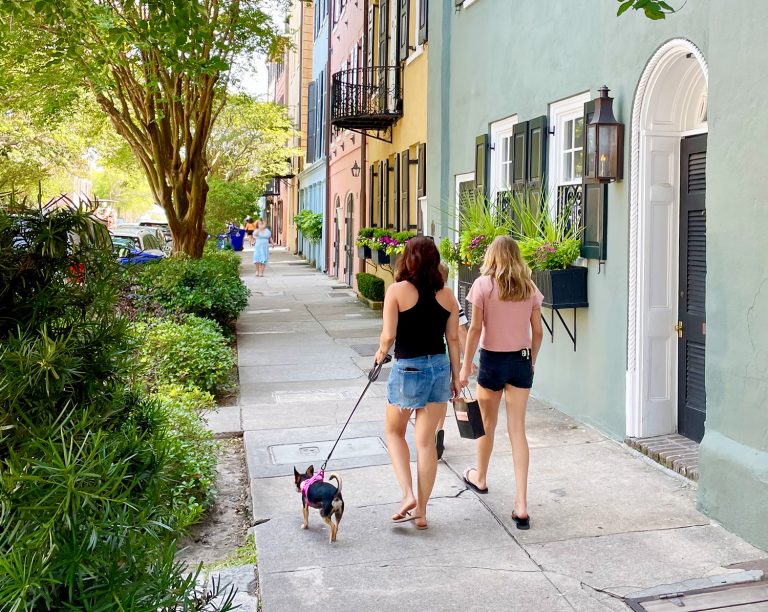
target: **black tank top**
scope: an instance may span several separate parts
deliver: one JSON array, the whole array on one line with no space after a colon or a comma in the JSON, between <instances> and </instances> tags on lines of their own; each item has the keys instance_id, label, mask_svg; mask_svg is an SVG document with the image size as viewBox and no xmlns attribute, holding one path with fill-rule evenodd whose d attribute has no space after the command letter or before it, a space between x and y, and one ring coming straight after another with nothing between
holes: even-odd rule
<instances>
[{"instance_id":1,"label":"black tank top","mask_svg":"<svg viewBox=\"0 0 768 612\"><path fill-rule=\"evenodd\" d=\"M419 295L417 303L411 308L399 313L396 332L395 349L394 355L398 359L405 359L431 355L444 354L446 349L444 338L447 321L451 313L439 304L435 296L435 291L431 289L418 289Z\"/></svg>"}]
</instances>

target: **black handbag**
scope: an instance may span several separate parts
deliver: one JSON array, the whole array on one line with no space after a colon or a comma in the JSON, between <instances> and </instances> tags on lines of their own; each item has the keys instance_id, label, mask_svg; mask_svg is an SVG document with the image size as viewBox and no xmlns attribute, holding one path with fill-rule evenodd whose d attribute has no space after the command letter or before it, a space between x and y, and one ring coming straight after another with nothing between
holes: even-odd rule
<instances>
[{"instance_id":1,"label":"black handbag","mask_svg":"<svg viewBox=\"0 0 768 612\"><path fill-rule=\"evenodd\" d=\"M465 399L463 389L461 397L455 398L453 401L454 412L459 431L461 437L467 439L477 439L484 436L485 433L478 401L472 398L471 393L469 393L469 400Z\"/></svg>"}]
</instances>

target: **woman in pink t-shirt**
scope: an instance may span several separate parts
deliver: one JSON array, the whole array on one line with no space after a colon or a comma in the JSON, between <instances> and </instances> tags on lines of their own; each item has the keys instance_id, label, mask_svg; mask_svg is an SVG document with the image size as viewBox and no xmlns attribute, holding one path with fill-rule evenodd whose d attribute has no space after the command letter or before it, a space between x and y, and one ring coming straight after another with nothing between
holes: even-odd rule
<instances>
[{"instance_id":1,"label":"woman in pink t-shirt","mask_svg":"<svg viewBox=\"0 0 768 612\"><path fill-rule=\"evenodd\" d=\"M477 394L486 435L477 440L477 466L464 470L464 483L478 493L487 494L487 472L494 441L494 437L502 391L505 395L508 433L512 447L516 486L516 495L512 517L519 529L529 529L529 517L527 507L527 484L529 452L525 429L525 414L536 361L543 335L540 311L543 296L531 279L531 271L522 258L516 241L507 235L496 238L487 250L481 270L481 275L473 284L467 298L472 305L472 315L459 382L467 387L473 358L479 344L481 348L477 381Z\"/></svg>"}]
</instances>

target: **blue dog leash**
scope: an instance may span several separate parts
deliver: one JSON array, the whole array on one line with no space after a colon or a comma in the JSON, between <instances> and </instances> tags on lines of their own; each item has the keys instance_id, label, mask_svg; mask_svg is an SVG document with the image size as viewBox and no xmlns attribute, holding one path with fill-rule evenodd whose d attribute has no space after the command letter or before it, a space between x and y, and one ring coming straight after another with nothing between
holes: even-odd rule
<instances>
[{"instance_id":1,"label":"blue dog leash","mask_svg":"<svg viewBox=\"0 0 768 612\"><path fill-rule=\"evenodd\" d=\"M320 474L324 474L325 468L342 436L354 413L360 404L370 386L378 377L384 364L389 363L392 359L390 355L387 355L381 363L374 363L374 367L368 372L368 382L354 407L351 412L329 454L325 461L320 468Z\"/></svg>"}]
</instances>

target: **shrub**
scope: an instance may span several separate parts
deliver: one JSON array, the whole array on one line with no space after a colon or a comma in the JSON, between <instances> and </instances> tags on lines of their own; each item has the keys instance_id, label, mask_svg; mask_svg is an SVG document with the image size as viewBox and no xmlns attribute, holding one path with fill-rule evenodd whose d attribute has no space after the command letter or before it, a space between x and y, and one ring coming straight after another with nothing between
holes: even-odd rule
<instances>
[{"instance_id":1,"label":"shrub","mask_svg":"<svg viewBox=\"0 0 768 612\"><path fill-rule=\"evenodd\" d=\"M168 385L158 389L155 397L165 412L165 421L164 435L168 456L168 465L167 474L173 484L172 493L173 503L183 523L192 524L201 519L205 510L212 504L215 494L214 486L216 474L216 455L218 448L211 431L203 420L203 412L215 410L216 406L213 396L209 393L197 389L189 390L179 385Z\"/></svg>"},{"instance_id":2,"label":"shrub","mask_svg":"<svg viewBox=\"0 0 768 612\"><path fill-rule=\"evenodd\" d=\"M89 211L45 208L11 215L0 209L0 433L0 609L31 610L107 610L119 608L134 610L199 610L202 606L195 592L195 579L175 563L176 544L189 520L200 514L181 503L192 489L178 484L195 480L192 462L179 461L171 431L187 431L187 427L172 429L168 408L130 388L136 349L126 322L116 315L115 301L119 284L112 255L101 241L99 223Z\"/></svg>"},{"instance_id":3,"label":"shrub","mask_svg":"<svg viewBox=\"0 0 768 612\"><path fill-rule=\"evenodd\" d=\"M196 260L181 256L163 259L155 263L143 266L137 276L139 304L145 306L155 300L169 310L196 315L216 320L224 329L239 316L240 312L247 306L248 290L239 277L240 258L238 254L232 251L205 252L201 259Z\"/></svg>"},{"instance_id":4,"label":"shrub","mask_svg":"<svg viewBox=\"0 0 768 612\"><path fill-rule=\"evenodd\" d=\"M141 360L146 372L155 386L178 384L187 389L197 388L212 393L225 383L234 364L233 353L217 324L213 321L192 315L187 315L177 320L167 319L135 324L136 336L142 340Z\"/></svg>"},{"instance_id":5,"label":"shrub","mask_svg":"<svg viewBox=\"0 0 768 612\"><path fill-rule=\"evenodd\" d=\"M372 301L383 301L385 292L384 285L384 280L372 274L360 272L356 276L358 285L358 289L361 295Z\"/></svg>"}]
</instances>

